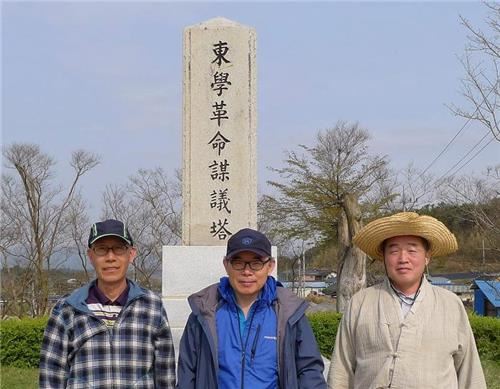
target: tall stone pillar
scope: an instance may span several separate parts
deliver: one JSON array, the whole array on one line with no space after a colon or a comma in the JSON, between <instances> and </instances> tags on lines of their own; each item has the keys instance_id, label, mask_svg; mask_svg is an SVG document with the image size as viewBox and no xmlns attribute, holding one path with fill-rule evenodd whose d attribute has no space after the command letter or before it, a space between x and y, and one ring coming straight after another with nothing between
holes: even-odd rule
<instances>
[{"instance_id":1,"label":"tall stone pillar","mask_svg":"<svg viewBox=\"0 0 500 389\"><path fill-rule=\"evenodd\" d=\"M182 246L163 246L163 257L162 298L167 311L176 349L190 311L187 301L189 295L219 280L225 273L222 261L225 254L227 241L232 234L245 227L257 228L256 111L256 35L254 30L223 18L216 18L195 26L187 27L184 33L184 103L183 126L183 227ZM274 246L271 252L276 259L277 250Z\"/></svg>"},{"instance_id":2,"label":"tall stone pillar","mask_svg":"<svg viewBox=\"0 0 500 389\"><path fill-rule=\"evenodd\" d=\"M183 132L183 223L182 240L184 245L220 245L225 243L231 234L244 227L257 228L256 131L256 35L254 30L223 18L216 18L195 26L187 27L184 33L184 91Z\"/></svg>"}]
</instances>

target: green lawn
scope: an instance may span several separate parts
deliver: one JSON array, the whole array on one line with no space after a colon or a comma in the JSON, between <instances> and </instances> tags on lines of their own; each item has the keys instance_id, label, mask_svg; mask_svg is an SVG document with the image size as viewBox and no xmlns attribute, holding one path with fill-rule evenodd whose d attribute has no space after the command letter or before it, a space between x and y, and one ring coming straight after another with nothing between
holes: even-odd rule
<instances>
[{"instance_id":1,"label":"green lawn","mask_svg":"<svg viewBox=\"0 0 500 389\"><path fill-rule=\"evenodd\" d=\"M2 366L0 372L1 370L0 379L0 389L34 389L38 388L38 369L34 368L24 368L6 367Z\"/></svg>"},{"instance_id":2,"label":"green lawn","mask_svg":"<svg viewBox=\"0 0 500 389\"><path fill-rule=\"evenodd\" d=\"M500 389L500 363L488 360L484 360L482 363L488 389Z\"/></svg>"},{"instance_id":3,"label":"green lawn","mask_svg":"<svg viewBox=\"0 0 500 389\"><path fill-rule=\"evenodd\" d=\"M36 389L38 386L38 369L25 369L9 367L1 367L0 389ZM488 389L500 389L500 363L492 361L486 360L482 362Z\"/></svg>"}]
</instances>

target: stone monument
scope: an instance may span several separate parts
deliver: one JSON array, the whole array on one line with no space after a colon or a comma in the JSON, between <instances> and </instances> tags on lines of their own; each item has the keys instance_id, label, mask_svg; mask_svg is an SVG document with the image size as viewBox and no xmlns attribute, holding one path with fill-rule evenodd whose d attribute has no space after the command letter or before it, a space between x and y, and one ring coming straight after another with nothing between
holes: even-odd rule
<instances>
[{"instance_id":1,"label":"stone monument","mask_svg":"<svg viewBox=\"0 0 500 389\"><path fill-rule=\"evenodd\" d=\"M256 121L256 30L223 18L215 18L198 25L187 27L184 32L183 165L183 199L182 246L163 246L162 298L167 311L176 349L190 311L187 301L189 295L219 280L225 273L222 261L225 254L227 239L243 227L257 228ZM273 258L278 250L273 246Z\"/></svg>"}]
</instances>

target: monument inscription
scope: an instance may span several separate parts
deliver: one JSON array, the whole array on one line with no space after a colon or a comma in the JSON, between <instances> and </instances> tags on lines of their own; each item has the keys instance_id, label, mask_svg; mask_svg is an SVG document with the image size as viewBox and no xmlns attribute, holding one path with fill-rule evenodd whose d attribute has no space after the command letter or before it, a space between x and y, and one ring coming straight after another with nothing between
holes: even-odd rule
<instances>
[{"instance_id":1,"label":"monument inscription","mask_svg":"<svg viewBox=\"0 0 500 389\"><path fill-rule=\"evenodd\" d=\"M223 245L233 233L244 227L256 228L256 199L257 195L256 168L256 95L255 52L256 39L254 30L223 18L216 18L195 26L187 27L184 36L184 67L183 196L183 245Z\"/></svg>"}]
</instances>

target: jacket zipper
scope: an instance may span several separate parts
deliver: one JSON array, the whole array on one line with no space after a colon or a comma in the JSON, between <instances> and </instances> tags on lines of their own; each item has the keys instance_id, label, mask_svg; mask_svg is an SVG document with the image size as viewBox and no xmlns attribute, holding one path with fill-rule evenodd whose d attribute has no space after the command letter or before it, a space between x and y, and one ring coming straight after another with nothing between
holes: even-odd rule
<instances>
[{"instance_id":1,"label":"jacket zipper","mask_svg":"<svg viewBox=\"0 0 500 389\"><path fill-rule=\"evenodd\" d=\"M257 328L256 332L252 346L251 353L251 366L253 366L253 362L255 357L258 340L260 333L261 327L260 323Z\"/></svg>"},{"instance_id":2,"label":"jacket zipper","mask_svg":"<svg viewBox=\"0 0 500 389\"><path fill-rule=\"evenodd\" d=\"M277 373L278 388L282 388L282 384L280 378L280 363L281 365L280 357L281 359L280 350L280 344L281 334L279 322L280 316L279 317L280 311L280 305L277 301L274 306L276 317L276 332L277 338L276 345L277 367Z\"/></svg>"},{"instance_id":3,"label":"jacket zipper","mask_svg":"<svg viewBox=\"0 0 500 389\"><path fill-rule=\"evenodd\" d=\"M255 309L253 309L251 313L250 323L248 327L248 332L244 343L241 332L240 330L240 340L242 349L241 362L241 389L244 389L244 382L245 360L245 354L249 339L252 325L255 314ZM238 321L237 322L239 327L239 315L237 310L236 309L237 317Z\"/></svg>"}]
</instances>

